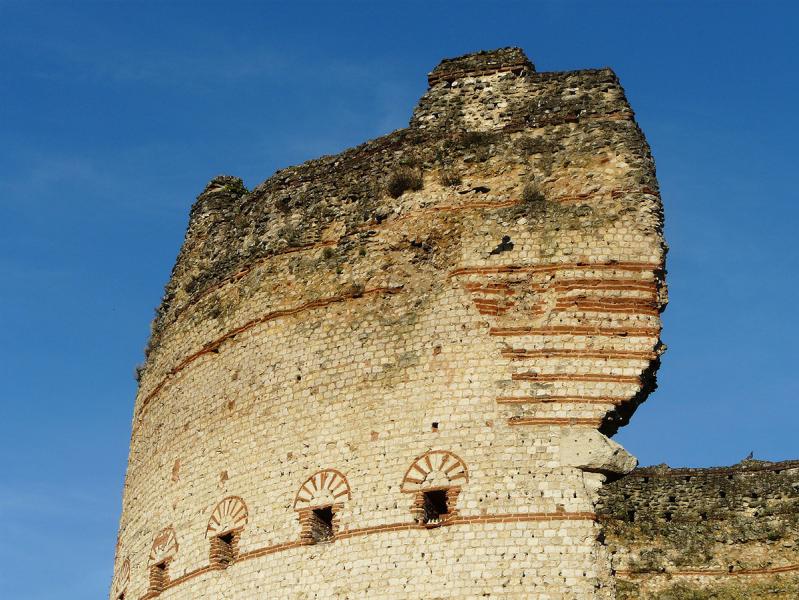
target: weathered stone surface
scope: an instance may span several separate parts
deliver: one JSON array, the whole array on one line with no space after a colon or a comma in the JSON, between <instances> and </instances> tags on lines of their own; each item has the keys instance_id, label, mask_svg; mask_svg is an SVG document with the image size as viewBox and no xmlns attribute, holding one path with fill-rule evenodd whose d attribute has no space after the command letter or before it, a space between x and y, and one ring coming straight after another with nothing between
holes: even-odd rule
<instances>
[{"instance_id":1,"label":"weathered stone surface","mask_svg":"<svg viewBox=\"0 0 799 600\"><path fill-rule=\"evenodd\" d=\"M216 177L196 200L183 244L154 324L136 402L112 597L208 600L240 598L611 598L615 590L594 507L605 475L628 470L632 458L603 437L623 426L654 386L660 353L660 313L666 302L662 211L652 157L616 77L610 69L539 74L518 48L447 60L430 74L430 87L414 111L409 127L343 152L280 171L250 192L235 177Z\"/></svg>"},{"instance_id":2,"label":"weathered stone surface","mask_svg":"<svg viewBox=\"0 0 799 600\"><path fill-rule=\"evenodd\" d=\"M607 437L597 430L570 433L565 436L561 448L561 460L562 464L579 468L583 470L615 475L626 474L633 470L637 465L637 459L626 451L621 445Z\"/></svg>"},{"instance_id":3,"label":"weathered stone surface","mask_svg":"<svg viewBox=\"0 0 799 600\"><path fill-rule=\"evenodd\" d=\"M624 599L682 600L771 598L785 600L799 598L799 461L775 463L748 460L729 468L671 469L665 466L637 469L626 477L602 488L598 507L618 584L618 597Z\"/></svg>"}]
</instances>

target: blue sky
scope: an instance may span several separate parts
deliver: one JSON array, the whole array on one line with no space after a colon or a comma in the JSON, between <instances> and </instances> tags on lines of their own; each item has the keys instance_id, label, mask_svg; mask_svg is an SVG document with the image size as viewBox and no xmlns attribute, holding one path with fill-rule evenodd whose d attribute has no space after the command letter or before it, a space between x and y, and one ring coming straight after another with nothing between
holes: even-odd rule
<instances>
[{"instance_id":1,"label":"blue sky","mask_svg":"<svg viewBox=\"0 0 799 600\"><path fill-rule=\"evenodd\" d=\"M671 302L665 314L665 354L658 389L618 438L645 464L698 465L734 464L752 450L758 459L799 458L796 362L797 227L799 208L795 181L799 116L797 9L791 2L506 2L150 3L0 2L0 395L0 598L83 599L108 593L135 389L133 369L140 360L152 317L182 239L191 202L213 175L240 175L251 188L279 168L342 149L406 125L413 106L426 87L425 75L442 57L507 45L523 46L540 71L612 66L620 77L655 154L666 211Z\"/></svg>"}]
</instances>

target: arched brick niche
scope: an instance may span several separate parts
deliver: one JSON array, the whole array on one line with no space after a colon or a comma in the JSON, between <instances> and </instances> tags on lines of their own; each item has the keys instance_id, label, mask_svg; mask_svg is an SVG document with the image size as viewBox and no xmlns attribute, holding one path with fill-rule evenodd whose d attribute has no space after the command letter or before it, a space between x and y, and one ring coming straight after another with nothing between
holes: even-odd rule
<instances>
[{"instance_id":1,"label":"arched brick niche","mask_svg":"<svg viewBox=\"0 0 799 600\"><path fill-rule=\"evenodd\" d=\"M130 579L130 562L128 558L125 558L122 562L117 573L115 575L112 590L114 600L126 600L127 587Z\"/></svg>"},{"instance_id":2,"label":"arched brick niche","mask_svg":"<svg viewBox=\"0 0 799 600\"><path fill-rule=\"evenodd\" d=\"M401 492L414 494L411 511L416 522L432 527L437 526L456 515L457 499L463 484L467 483L469 478L468 470L463 460L453 453L445 450L431 450L416 458L406 472L401 485Z\"/></svg>"},{"instance_id":3,"label":"arched brick niche","mask_svg":"<svg viewBox=\"0 0 799 600\"><path fill-rule=\"evenodd\" d=\"M237 496L229 496L218 503L211 515L206 531L206 536L210 538L209 559L210 565L219 568L225 568L237 559L239 551L240 534L248 520L248 509L243 499Z\"/></svg>"},{"instance_id":4,"label":"arched brick niche","mask_svg":"<svg viewBox=\"0 0 799 600\"><path fill-rule=\"evenodd\" d=\"M338 529L338 511L346 500L351 499L351 492L349 484L345 476L339 471L335 469L326 469L317 472L308 478L300 487L295 498L294 508L298 513L301 529L300 536L302 541L313 544L333 540Z\"/></svg>"},{"instance_id":5,"label":"arched brick niche","mask_svg":"<svg viewBox=\"0 0 799 600\"><path fill-rule=\"evenodd\" d=\"M168 570L169 564L177 553L178 549L178 544L175 531L171 525L163 529L156 535L152 544L148 563L149 567L149 592L161 592L169 582L169 574Z\"/></svg>"}]
</instances>

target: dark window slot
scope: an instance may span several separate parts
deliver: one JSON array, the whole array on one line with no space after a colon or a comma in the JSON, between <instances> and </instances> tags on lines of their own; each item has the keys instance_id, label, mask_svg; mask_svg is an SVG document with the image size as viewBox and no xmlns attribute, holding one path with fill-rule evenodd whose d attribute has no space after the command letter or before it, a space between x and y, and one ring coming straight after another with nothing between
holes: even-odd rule
<instances>
[{"instance_id":1,"label":"dark window slot","mask_svg":"<svg viewBox=\"0 0 799 600\"><path fill-rule=\"evenodd\" d=\"M439 523L442 517L449 514L448 499L446 490L433 490L424 492L424 524L434 524Z\"/></svg>"},{"instance_id":2,"label":"dark window slot","mask_svg":"<svg viewBox=\"0 0 799 600\"><path fill-rule=\"evenodd\" d=\"M162 592L169 580L168 569L168 561L163 561L150 567L149 587L151 592Z\"/></svg>"},{"instance_id":3,"label":"dark window slot","mask_svg":"<svg viewBox=\"0 0 799 600\"><path fill-rule=\"evenodd\" d=\"M312 539L317 543L331 540L334 536L333 521L334 514L332 507L326 507L320 508L312 510L311 535Z\"/></svg>"}]
</instances>

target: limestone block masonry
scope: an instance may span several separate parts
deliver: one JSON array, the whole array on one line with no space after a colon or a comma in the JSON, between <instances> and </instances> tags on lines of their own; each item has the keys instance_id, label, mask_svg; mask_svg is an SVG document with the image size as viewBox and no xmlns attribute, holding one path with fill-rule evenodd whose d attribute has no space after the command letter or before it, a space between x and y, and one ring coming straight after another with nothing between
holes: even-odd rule
<instances>
[{"instance_id":1,"label":"limestone block masonry","mask_svg":"<svg viewBox=\"0 0 799 600\"><path fill-rule=\"evenodd\" d=\"M616 588L595 508L604 480L631 471L636 460L609 439L653 389L661 352L659 315L665 305L663 218L653 159L618 80L610 69L539 73L520 49L507 48L444 61L429 74L429 88L414 111L409 126L344 152L280 171L250 192L237 177L220 176L210 182L191 209L189 228L155 320L137 395L110 599L515 598L560 599L613 598Z\"/></svg>"}]
</instances>

